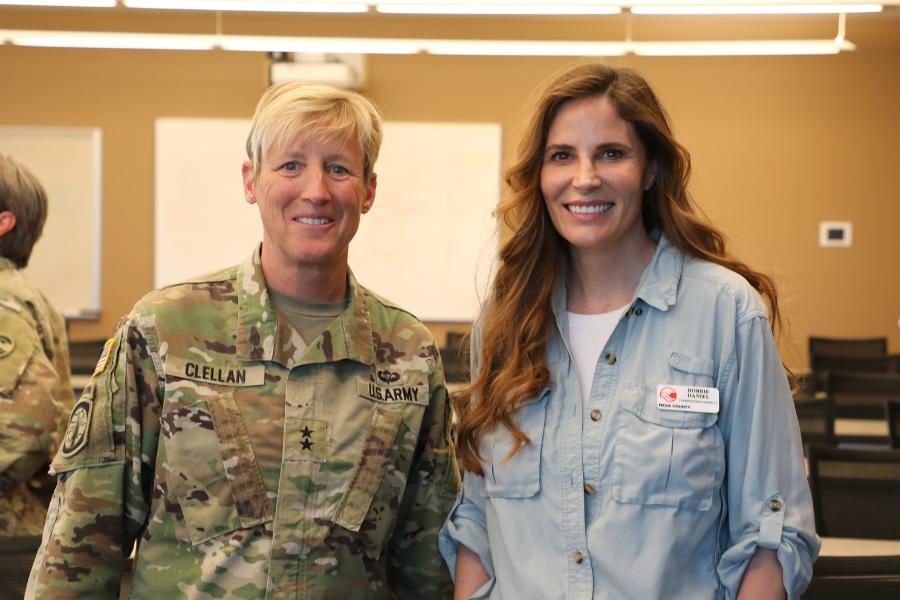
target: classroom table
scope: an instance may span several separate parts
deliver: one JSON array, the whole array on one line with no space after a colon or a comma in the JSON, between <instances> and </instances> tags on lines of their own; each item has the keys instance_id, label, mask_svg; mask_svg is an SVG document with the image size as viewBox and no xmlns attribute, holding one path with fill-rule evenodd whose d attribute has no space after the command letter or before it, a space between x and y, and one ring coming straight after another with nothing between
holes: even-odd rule
<instances>
[{"instance_id":1,"label":"classroom table","mask_svg":"<svg viewBox=\"0 0 900 600\"><path fill-rule=\"evenodd\" d=\"M865 539L830 537L822 537L821 556L900 556L900 540Z\"/></svg>"},{"instance_id":2,"label":"classroom table","mask_svg":"<svg viewBox=\"0 0 900 600\"><path fill-rule=\"evenodd\" d=\"M888 434L888 425L886 419L853 419L839 418L835 420L835 434L838 438L845 437L864 438L868 437L887 438Z\"/></svg>"}]
</instances>

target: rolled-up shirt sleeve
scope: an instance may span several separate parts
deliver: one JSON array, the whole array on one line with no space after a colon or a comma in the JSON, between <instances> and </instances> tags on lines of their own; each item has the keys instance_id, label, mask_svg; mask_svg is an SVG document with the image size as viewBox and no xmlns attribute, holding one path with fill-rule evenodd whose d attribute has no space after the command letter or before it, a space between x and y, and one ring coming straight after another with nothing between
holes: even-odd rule
<instances>
[{"instance_id":1,"label":"rolled-up shirt sleeve","mask_svg":"<svg viewBox=\"0 0 900 600\"><path fill-rule=\"evenodd\" d=\"M462 487L455 503L440 532L439 541L440 551L455 580L457 545L462 544L478 556L490 579L494 580L494 570L489 545L485 513L484 492L484 478L470 472L465 472Z\"/></svg>"},{"instance_id":2,"label":"rolled-up shirt sleeve","mask_svg":"<svg viewBox=\"0 0 900 600\"><path fill-rule=\"evenodd\" d=\"M789 598L798 598L811 580L813 563L818 555L820 541L815 532L812 500L805 472L799 428L788 383L765 314L757 314L747 318L736 326L735 352L728 361L722 375L722 398L719 422L726 447L727 532L723 532L725 550L718 564L718 574L729 598L735 598L748 563L758 548L775 549L783 571L783 582Z\"/></svg>"},{"instance_id":3,"label":"rolled-up shirt sleeve","mask_svg":"<svg viewBox=\"0 0 900 600\"><path fill-rule=\"evenodd\" d=\"M462 544L477 555L490 578L488 587L492 586L495 574L490 551L485 512L484 478L469 471L464 471L462 485L454 505L439 534L439 549L455 582L456 570L457 544ZM483 314L474 322L470 342L470 373L473 381L480 370L481 339L484 322Z\"/></svg>"}]
</instances>

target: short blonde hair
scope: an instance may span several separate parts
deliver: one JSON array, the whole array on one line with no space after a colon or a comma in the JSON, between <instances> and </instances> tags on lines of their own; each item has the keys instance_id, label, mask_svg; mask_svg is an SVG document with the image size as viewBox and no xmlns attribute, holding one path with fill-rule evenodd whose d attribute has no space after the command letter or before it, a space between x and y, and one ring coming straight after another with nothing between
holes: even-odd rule
<instances>
[{"instance_id":1,"label":"short blonde hair","mask_svg":"<svg viewBox=\"0 0 900 600\"><path fill-rule=\"evenodd\" d=\"M256 107L246 145L247 154L253 169L254 177L258 176L263 154L275 147L282 147L289 143L303 130L325 139L336 139L347 142L355 138L364 156L364 172L367 179L371 174L378 156L383 136L381 113L370 100L358 93L320 84L289 82L272 86L265 91Z\"/></svg>"},{"instance_id":2,"label":"short blonde hair","mask_svg":"<svg viewBox=\"0 0 900 600\"><path fill-rule=\"evenodd\" d=\"M34 174L11 158L0 155L0 212L9 211L15 215L16 219L15 227L0 238L0 255L10 260L20 269L28 265L33 247L40 237L47 217L48 209L48 201L45 189Z\"/></svg>"}]
</instances>

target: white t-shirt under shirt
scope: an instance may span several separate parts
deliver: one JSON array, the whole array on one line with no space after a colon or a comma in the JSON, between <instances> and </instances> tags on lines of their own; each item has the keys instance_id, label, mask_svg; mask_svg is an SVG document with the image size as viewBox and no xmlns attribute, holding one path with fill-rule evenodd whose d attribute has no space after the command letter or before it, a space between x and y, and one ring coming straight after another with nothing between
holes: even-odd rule
<instances>
[{"instance_id":1,"label":"white t-shirt under shirt","mask_svg":"<svg viewBox=\"0 0 900 600\"><path fill-rule=\"evenodd\" d=\"M582 396L582 402L586 402L590 395L592 383L597 363L605 345L622 315L628 309L628 305L606 313L596 314L579 314L567 311L568 328L570 347L578 373Z\"/></svg>"}]
</instances>

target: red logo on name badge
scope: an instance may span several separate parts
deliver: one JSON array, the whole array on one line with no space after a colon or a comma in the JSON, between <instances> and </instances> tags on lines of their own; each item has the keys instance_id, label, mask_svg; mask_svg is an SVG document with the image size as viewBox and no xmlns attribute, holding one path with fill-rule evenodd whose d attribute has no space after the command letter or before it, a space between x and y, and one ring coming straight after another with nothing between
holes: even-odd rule
<instances>
[{"instance_id":1,"label":"red logo on name badge","mask_svg":"<svg viewBox=\"0 0 900 600\"><path fill-rule=\"evenodd\" d=\"M673 403L677 401L677 393L675 389L667 386L660 389L659 396L663 401L669 403Z\"/></svg>"}]
</instances>

